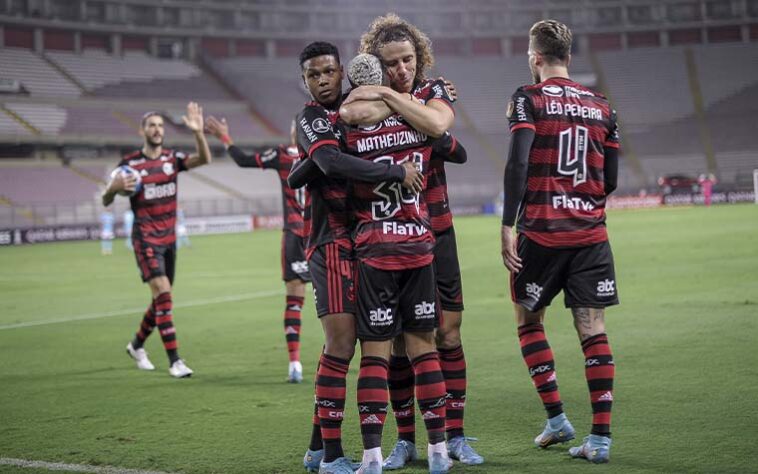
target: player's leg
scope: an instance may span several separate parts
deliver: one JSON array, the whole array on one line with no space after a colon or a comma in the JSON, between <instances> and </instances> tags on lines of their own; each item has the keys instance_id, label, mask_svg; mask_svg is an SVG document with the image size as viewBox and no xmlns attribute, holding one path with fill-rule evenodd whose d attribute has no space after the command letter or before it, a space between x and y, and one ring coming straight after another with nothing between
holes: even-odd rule
<instances>
[{"instance_id":1,"label":"player's leg","mask_svg":"<svg viewBox=\"0 0 758 474\"><path fill-rule=\"evenodd\" d=\"M548 418L543 431L533 440L537 446L544 448L557 443L565 442L575 437L575 432L563 411L563 407L558 387L553 353L548 341L543 324L545 309L563 286L565 275L564 268L567 264L569 258L565 253L538 245L523 236L519 236L518 251L524 265L519 272L511 275L511 287L521 352L535 387L542 402Z\"/></svg>"},{"instance_id":2,"label":"player's leg","mask_svg":"<svg viewBox=\"0 0 758 474\"><path fill-rule=\"evenodd\" d=\"M155 368L149 359L146 351L143 346L146 340L155 328L155 299L151 289L151 296L150 303L143 317L137 332L132 340L127 344L126 351L129 356L136 361L138 368L142 370L154 370ZM135 240L134 245L134 251L137 264L143 282L146 283L153 277L152 267L158 266L154 258L153 249L147 246L139 240Z\"/></svg>"},{"instance_id":3,"label":"player's leg","mask_svg":"<svg viewBox=\"0 0 758 474\"><path fill-rule=\"evenodd\" d=\"M282 237L282 246L281 255L283 279L286 287L286 302L284 316L284 329L289 358L288 381L292 383L298 383L302 381L302 366L300 360L300 347L301 313L304 303L305 283L311 279L308 270L308 264L304 255L302 238L291 232L285 231Z\"/></svg>"},{"instance_id":4,"label":"player's leg","mask_svg":"<svg viewBox=\"0 0 758 474\"><path fill-rule=\"evenodd\" d=\"M469 444L464 432L464 411L466 403L467 380L465 355L462 343L461 332L463 309L462 283L454 227L451 228L437 236L434 265L439 301L443 315L436 336L437 347L440 357L440 362L445 380L447 393L446 404L446 433L451 457L469 465L482 464L484 460Z\"/></svg>"},{"instance_id":5,"label":"player's leg","mask_svg":"<svg viewBox=\"0 0 758 474\"><path fill-rule=\"evenodd\" d=\"M152 278L148 282L154 299L155 315L155 322L170 363L169 371L170 375L176 378L190 377L193 372L178 355L178 343L173 318L172 286L174 281L176 257L176 245L170 245L162 247L154 247L152 252L155 263L151 263Z\"/></svg>"},{"instance_id":6,"label":"player's leg","mask_svg":"<svg viewBox=\"0 0 758 474\"><path fill-rule=\"evenodd\" d=\"M323 448L321 452L315 449L317 442L315 430L304 463L306 469L311 469L320 460L320 465L337 471L352 466L344 455L341 437L346 391L346 378L350 362L355 352L356 333L354 312L353 265L349 251L334 244L327 244L315 250L309 261L317 314L321 322L325 338L325 342L316 377L315 396Z\"/></svg>"},{"instance_id":7,"label":"player's leg","mask_svg":"<svg viewBox=\"0 0 758 474\"><path fill-rule=\"evenodd\" d=\"M404 271L401 283L400 305L402 313L402 320L406 350L414 370L416 398L426 428L428 441L428 460L430 472L443 473L448 471L452 466L445 439L447 390L436 346L434 332L438 322L439 315L436 300L436 290L435 275L432 264L424 267Z\"/></svg>"},{"instance_id":8,"label":"player's leg","mask_svg":"<svg viewBox=\"0 0 758 474\"><path fill-rule=\"evenodd\" d=\"M357 266L357 334L361 344L361 369L359 375L357 395L361 432L364 450L360 472L365 473L381 472L383 460L381 448L383 426L385 421L389 399L387 382L392 341L399 333L401 329L398 312L399 296L399 289L396 272L379 270L358 261Z\"/></svg>"},{"instance_id":9,"label":"player's leg","mask_svg":"<svg viewBox=\"0 0 758 474\"><path fill-rule=\"evenodd\" d=\"M301 314L304 302L305 287L305 283L298 278L285 282L286 298L286 304L284 314L284 329L289 359L288 378L288 382L293 383L298 383L302 382L302 366L300 360L300 343L301 321Z\"/></svg>"},{"instance_id":10,"label":"player's leg","mask_svg":"<svg viewBox=\"0 0 758 474\"><path fill-rule=\"evenodd\" d=\"M401 335L393 341L392 353L390 357L388 383L391 404L398 432L398 439L394 447L385 460L383 466L385 470L391 470L403 468L407 462L417 459L417 453L415 445L415 379L412 366L406 351L404 339Z\"/></svg>"},{"instance_id":11,"label":"player's leg","mask_svg":"<svg viewBox=\"0 0 758 474\"><path fill-rule=\"evenodd\" d=\"M580 340L585 359L585 374L589 390L593 416L591 433L579 447L569 449L573 457L581 457L597 463L608 462L611 442L611 414L615 373L615 366L612 353L606 332L604 308L618 303L612 253L607 241L580 250L572 261L566 289L566 305L571 308L575 327Z\"/></svg>"}]
</instances>

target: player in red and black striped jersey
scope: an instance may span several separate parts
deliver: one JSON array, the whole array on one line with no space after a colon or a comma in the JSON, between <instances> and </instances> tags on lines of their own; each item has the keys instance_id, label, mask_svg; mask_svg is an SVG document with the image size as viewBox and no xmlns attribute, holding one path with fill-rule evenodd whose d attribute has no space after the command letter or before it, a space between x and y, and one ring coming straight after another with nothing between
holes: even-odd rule
<instances>
[{"instance_id":1,"label":"player in red and black striped jersey","mask_svg":"<svg viewBox=\"0 0 758 474\"><path fill-rule=\"evenodd\" d=\"M537 22L530 31L529 65L536 84L519 88L512 98L507 111L512 137L504 181L505 195L501 237L503 262L511 272L511 286L522 353L547 413L548 422L534 442L542 448L574 438L574 430L563 411L554 370L553 356L542 326L546 307L560 291L564 291L566 307L570 308L586 359L586 372L593 412L592 432L580 447L570 449L570 455L596 462L607 462L609 458L611 405L613 398L614 362L605 332L604 307L618 304L613 259L606 231L605 216L606 196L616 188L619 140L615 113L604 96L571 80L568 73L572 34L565 25L553 20ZM514 238L512 228L517 219L518 239Z\"/></svg>"},{"instance_id":2,"label":"player in red and black striped jersey","mask_svg":"<svg viewBox=\"0 0 758 474\"><path fill-rule=\"evenodd\" d=\"M280 182L283 206L283 231L281 251L282 273L286 291L285 300L284 325L285 337L289 356L288 381L292 383L300 383L302 379L302 366L300 360L300 345L301 313L304 302L305 286L311 280L305 255L303 214L305 205L305 191L292 189L287 183L287 178L294 162L298 159L299 155L295 140L295 128L293 123L290 131L291 141L289 145L282 144L276 147L264 147L253 150L253 154L247 154L234 144L229 132L229 127L224 118L219 120L211 116L207 120L207 130L222 142L237 165L244 168L271 169L277 171Z\"/></svg>"},{"instance_id":3,"label":"player in red and black striped jersey","mask_svg":"<svg viewBox=\"0 0 758 474\"><path fill-rule=\"evenodd\" d=\"M178 355L178 348L172 316L172 300L171 293L174 276L176 256L176 241L177 181L178 173L210 163L212 158L203 130L202 108L192 101L187 107L187 115L183 117L184 123L194 134L198 151L190 156L163 147L164 131L164 120L158 112L147 112L141 120L141 134L145 137L142 149L128 155L119 162L119 166L129 166L141 175L141 187L130 199L134 220L131 238L142 280L150 285L152 300L135 337L127 346L127 352L137 363L138 368L145 370L154 370L143 347L145 340L157 326L170 362L169 374L180 379L192 375L192 371ZM136 178L117 173L108 185L102 196L103 203L106 207L112 203L116 194L123 192L132 193L136 187Z\"/></svg>"},{"instance_id":4,"label":"player in red and black striped jersey","mask_svg":"<svg viewBox=\"0 0 758 474\"><path fill-rule=\"evenodd\" d=\"M380 58L386 71L390 86L364 86L353 90L339 111L346 122L356 125L369 125L380 122L391 114L398 114L419 133L438 138L449 129L455 119L450 97L443 80L432 81L425 78L426 71L433 63L429 40L418 28L392 14L375 19L361 40L361 53L373 54ZM394 366L396 361L403 360L408 380L414 378L416 398L422 411L428 415L433 405L435 418L424 416L429 438L428 452L430 469L445 473L451 466L445 441L446 384L435 382L442 374L445 363L436 350L432 332L404 338L407 347L402 351L402 358L393 356L389 363ZM384 464L385 469L395 469L403 466L406 461L416 457L415 439L410 432L404 432L410 437L401 439ZM407 388L407 402L401 407L403 412L413 417L413 384ZM364 449L364 462L377 458L381 453L372 454L370 449ZM425 314L426 304L414 308L414 314ZM352 109L356 105L364 105L373 104L374 109ZM469 448L461 436L455 444ZM397 413L398 407L393 393L393 407ZM441 407L437 400L438 395L442 397ZM412 308L405 307L400 310L407 312ZM359 389L359 406L361 403L361 393ZM413 358L409 363L406 354ZM368 447L364 436L364 448ZM391 393L394 387L390 384Z\"/></svg>"},{"instance_id":5,"label":"player in red and black striped jersey","mask_svg":"<svg viewBox=\"0 0 758 474\"><path fill-rule=\"evenodd\" d=\"M316 411L311 442L304 460L307 469L316 468L320 463L327 471L352 468L349 460L345 458L341 443L341 428L345 399L345 377L355 349L355 331L352 244L350 235L346 177L377 182L389 181L402 182L404 186L414 187L421 177L412 165L406 166L367 162L345 154L340 149L342 133L336 121L338 108L342 100L342 69L337 48L328 43L316 42L307 45L299 57L303 80L313 98L296 117L297 143L307 158L302 165L318 168L318 176L307 184L311 204L306 210L306 228L308 232L307 256L311 273L316 307L325 335L325 345L320 360L316 384ZM297 188L301 185L290 180L291 187Z\"/></svg>"}]
</instances>

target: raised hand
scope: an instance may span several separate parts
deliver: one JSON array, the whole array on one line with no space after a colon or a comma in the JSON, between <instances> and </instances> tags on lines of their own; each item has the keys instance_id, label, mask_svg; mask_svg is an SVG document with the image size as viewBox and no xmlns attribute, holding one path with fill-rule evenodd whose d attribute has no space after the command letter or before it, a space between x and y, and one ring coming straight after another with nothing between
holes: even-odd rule
<instances>
[{"instance_id":1,"label":"raised hand","mask_svg":"<svg viewBox=\"0 0 758 474\"><path fill-rule=\"evenodd\" d=\"M207 131L211 134L220 139L225 135L229 135L229 128L225 118L221 118L220 121L213 116L208 116L205 126Z\"/></svg>"},{"instance_id":2,"label":"raised hand","mask_svg":"<svg viewBox=\"0 0 758 474\"><path fill-rule=\"evenodd\" d=\"M204 124L202 112L202 108L195 102L190 102L187 106L187 114L181 117L185 125L192 131L196 133L202 133Z\"/></svg>"}]
</instances>

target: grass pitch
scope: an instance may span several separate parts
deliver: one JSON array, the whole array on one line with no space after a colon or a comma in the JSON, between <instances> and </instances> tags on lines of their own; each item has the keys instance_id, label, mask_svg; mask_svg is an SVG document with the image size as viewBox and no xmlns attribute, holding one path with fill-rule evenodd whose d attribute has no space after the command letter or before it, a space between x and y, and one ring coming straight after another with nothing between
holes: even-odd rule
<instances>
[{"instance_id":1,"label":"grass pitch","mask_svg":"<svg viewBox=\"0 0 758 474\"><path fill-rule=\"evenodd\" d=\"M173 301L180 352L197 374L188 380L169 378L166 359L157 333L145 345L158 369L153 373L138 372L123 350L149 301L148 290L139 280L133 255L117 240L113 257L101 257L97 242L38 245L0 249L0 457L188 473L269 473L302 472L301 460L309 438L315 368L323 337L309 294L303 316L302 350L306 381L299 385L285 384L287 361L282 325L284 300L279 268L279 231L260 231L249 234L195 237L190 249L180 249ZM479 467L454 466L455 473L584 472L589 469L617 472L757 472L758 431L758 205L610 212L609 229L616 260L621 305L607 311L607 327L617 366L611 463L603 468L569 458L563 445L540 451L531 444L545 417L520 355L504 269L499 254L499 222L495 217L456 218L466 306L463 331L469 378L466 430L487 462ZM558 380L567 413L581 438L590 428L590 410L580 347L561 295L549 310L545 327L556 358ZM360 460L361 446L355 405L356 358L350 371L344 438L347 453ZM396 439L391 415L385 428L385 456ZM0 465L0 472L46 472ZM425 460L402 472L426 473ZM419 445L426 443L421 420L417 420Z\"/></svg>"}]
</instances>

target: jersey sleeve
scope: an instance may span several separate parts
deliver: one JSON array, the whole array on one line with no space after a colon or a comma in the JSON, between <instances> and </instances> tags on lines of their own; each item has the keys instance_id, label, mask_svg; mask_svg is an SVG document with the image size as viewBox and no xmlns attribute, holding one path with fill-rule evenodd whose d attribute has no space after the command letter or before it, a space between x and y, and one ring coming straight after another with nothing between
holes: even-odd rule
<instances>
[{"instance_id":1,"label":"jersey sleeve","mask_svg":"<svg viewBox=\"0 0 758 474\"><path fill-rule=\"evenodd\" d=\"M532 130L536 130L534 123L533 107L530 97L519 88L512 96L508 104L506 114L508 118L510 131L512 133L521 128L527 128Z\"/></svg>"},{"instance_id":2,"label":"jersey sleeve","mask_svg":"<svg viewBox=\"0 0 758 474\"><path fill-rule=\"evenodd\" d=\"M428 103L434 100L438 100L442 101L451 108L454 113L453 102L454 102L443 80L437 79L432 82L429 88L429 91L426 97L424 97L425 101Z\"/></svg>"},{"instance_id":3,"label":"jersey sleeve","mask_svg":"<svg viewBox=\"0 0 758 474\"><path fill-rule=\"evenodd\" d=\"M176 159L177 172L181 172L189 170L188 169L186 165L186 161L185 161L188 157L185 152L177 151L174 153L175 161Z\"/></svg>"},{"instance_id":4,"label":"jersey sleeve","mask_svg":"<svg viewBox=\"0 0 758 474\"><path fill-rule=\"evenodd\" d=\"M339 147L340 145L338 138L333 129L326 111L322 106L309 104L298 114L296 126L297 130L297 142L300 147L307 155L311 155L318 148L325 145L333 145Z\"/></svg>"},{"instance_id":5,"label":"jersey sleeve","mask_svg":"<svg viewBox=\"0 0 758 474\"><path fill-rule=\"evenodd\" d=\"M618 130L617 115L615 110L611 110L609 126L609 134L604 144L604 147L609 148L614 148L618 149L620 146L620 138Z\"/></svg>"}]
</instances>

